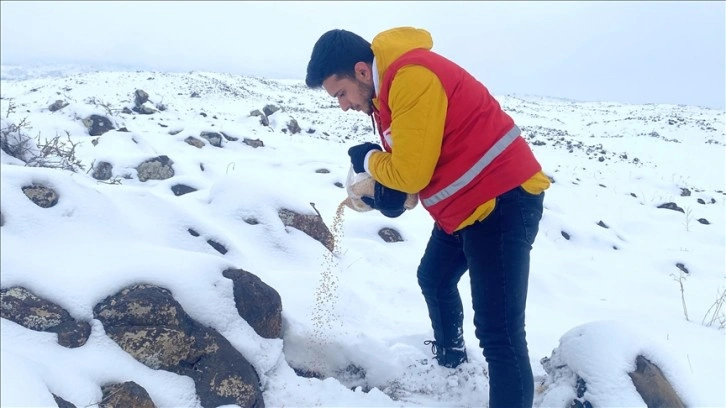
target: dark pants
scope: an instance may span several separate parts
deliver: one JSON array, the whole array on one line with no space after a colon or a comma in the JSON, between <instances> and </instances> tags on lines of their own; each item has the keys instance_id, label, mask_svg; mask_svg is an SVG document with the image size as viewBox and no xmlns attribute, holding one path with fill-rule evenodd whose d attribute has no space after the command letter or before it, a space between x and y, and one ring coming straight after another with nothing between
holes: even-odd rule
<instances>
[{"instance_id":1,"label":"dark pants","mask_svg":"<svg viewBox=\"0 0 726 408\"><path fill-rule=\"evenodd\" d=\"M518 187L497 198L494 211L481 221L449 235L435 225L418 270L418 280L428 307L436 343L444 347L455 346L462 341L463 308L457 285L465 271L469 269L474 316L475 334L488 364L491 408L508 407L532 407L534 387L527 346L525 328L525 315L531 248L538 231L539 222L542 216L544 193L533 195Z\"/></svg>"}]
</instances>

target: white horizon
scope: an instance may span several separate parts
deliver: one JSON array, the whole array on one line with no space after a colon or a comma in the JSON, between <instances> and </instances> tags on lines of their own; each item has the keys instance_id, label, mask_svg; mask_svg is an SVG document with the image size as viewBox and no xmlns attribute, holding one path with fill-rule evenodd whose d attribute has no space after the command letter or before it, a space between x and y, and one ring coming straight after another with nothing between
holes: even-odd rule
<instances>
[{"instance_id":1,"label":"white horizon","mask_svg":"<svg viewBox=\"0 0 726 408\"><path fill-rule=\"evenodd\" d=\"M395 26L410 25L431 31L435 50L461 64L496 94L529 94L584 101L612 101L631 104L680 104L722 109L726 106L726 6L721 2L422 2L414 9L406 2L81 2L2 2L0 48L1 64L109 63L162 72L211 71L279 79L304 79L307 62L315 40L328 29L345 28L371 40L378 32Z\"/></svg>"}]
</instances>

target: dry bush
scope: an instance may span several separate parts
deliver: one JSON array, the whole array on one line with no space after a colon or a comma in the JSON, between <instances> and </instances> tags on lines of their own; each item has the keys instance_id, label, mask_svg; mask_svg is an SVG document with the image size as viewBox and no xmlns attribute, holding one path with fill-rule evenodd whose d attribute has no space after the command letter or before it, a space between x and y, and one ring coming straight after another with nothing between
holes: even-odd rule
<instances>
[{"instance_id":1,"label":"dry bush","mask_svg":"<svg viewBox=\"0 0 726 408\"><path fill-rule=\"evenodd\" d=\"M719 329L723 329L726 328L726 312L723 307L726 303L726 289L719 291L716 300L707 311L702 321L702 325L709 327L715 327Z\"/></svg>"},{"instance_id":2,"label":"dry bush","mask_svg":"<svg viewBox=\"0 0 726 408\"><path fill-rule=\"evenodd\" d=\"M34 139L26 133L31 129L30 122L24 117L19 123L3 120L0 129L0 148L7 154L24 162L26 166L62 169L75 172L85 169L80 159L76 157L76 148L80 142L73 142L70 137L70 132L66 131L65 140L59 134L52 138L45 138L41 141L40 133ZM14 108L11 102L6 119Z\"/></svg>"}]
</instances>

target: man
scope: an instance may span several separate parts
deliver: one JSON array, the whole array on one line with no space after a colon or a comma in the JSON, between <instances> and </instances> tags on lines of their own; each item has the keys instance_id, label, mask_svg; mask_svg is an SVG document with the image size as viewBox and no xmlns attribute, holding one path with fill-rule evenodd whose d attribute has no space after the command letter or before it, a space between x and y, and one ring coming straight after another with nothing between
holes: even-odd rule
<instances>
[{"instance_id":1,"label":"man","mask_svg":"<svg viewBox=\"0 0 726 408\"><path fill-rule=\"evenodd\" d=\"M418 193L422 204L436 223L416 274L428 308L434 334L432 349L439 364L451 368L467 361L462 329L463 309L457 285L467 268L470 276L475 332L488 364L490 389L490 407L532 407L534 387L524 327L530 253L542 214L544 193L550 182L511 117L506 114L484 86L458 65L431 51L434 42L426 30L402 27L381 32L370 43L354 33L343 30L332 30L322 35L314 46L307 70L306 84L311 88L324 88L345 111L352 109L373 116L383 145L364 143L350 148L349 153L354 171L367 172L376 182L375 194L365 202L389 217L399 216L406 194Z\"/></svg>"}]
</instances>

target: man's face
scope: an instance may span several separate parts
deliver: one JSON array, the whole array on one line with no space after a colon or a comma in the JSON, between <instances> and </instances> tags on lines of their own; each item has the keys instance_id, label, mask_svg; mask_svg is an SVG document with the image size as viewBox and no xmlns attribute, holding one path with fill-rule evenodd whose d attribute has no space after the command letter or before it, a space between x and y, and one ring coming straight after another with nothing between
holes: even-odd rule
<instances>
[{"instance_id":1,"label":"man's face","mask_svg":"<svg viewBox=\"0 0 726 408\"><path fill-rule=\"evenodd\" d=\"M337 99L340 106L343 111L350 109L362 112L369 115L372 113L372 100L374 96L374 91L373 82L370 75L370 71L362 72L356 69L355 78L343 77L333 75L324 80L322 86L330 95Z\"/></svg>"}]
</instances>

